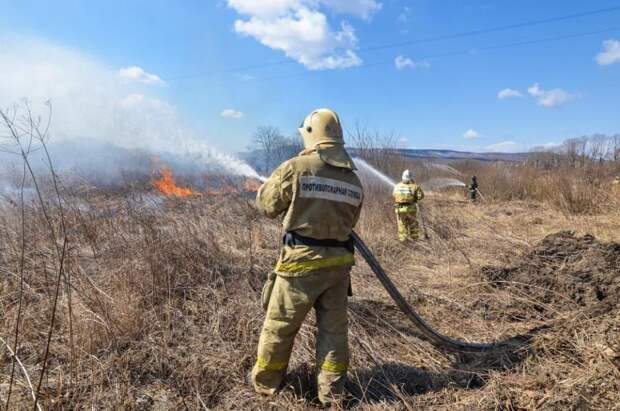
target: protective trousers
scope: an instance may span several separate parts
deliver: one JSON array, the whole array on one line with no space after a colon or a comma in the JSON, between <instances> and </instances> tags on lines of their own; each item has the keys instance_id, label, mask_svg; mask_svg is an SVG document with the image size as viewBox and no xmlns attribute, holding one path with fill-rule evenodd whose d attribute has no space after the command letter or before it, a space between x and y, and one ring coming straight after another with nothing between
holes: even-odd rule
<instances>
[{"instance_id":1,"label":"protective trousers","mask_svg":"<svg viewBox=\"0 0 620 411\"><path fill-rule=\"evenodd\" d=\"M252 381L257 392L270 395L275 393L280 386L287 369L295 337L310 309L315 307L317 328L316 349L316 358L319 400L325 404L337 399L341 395L344 388L349 359L347 332L347 296L350 274L350 267L338 267L319 271L302 277L289 277L277 276L269 301L265 320L259 341L257 361L252 371Z\"/></svg>"},{"instance_id":2,"label":"protective trousers","mask_svg":"<svg viewBox=\"0 0 620 411\"><path fill-rule=\"evenodd\" d=\"M396 215L397 219L399 240L401 241L412 240L418 240L420 236L419 230L419 226L417 216L417 212L415 207L407 207L405 210L396 208Z\"/></svg>"}]
</instances>

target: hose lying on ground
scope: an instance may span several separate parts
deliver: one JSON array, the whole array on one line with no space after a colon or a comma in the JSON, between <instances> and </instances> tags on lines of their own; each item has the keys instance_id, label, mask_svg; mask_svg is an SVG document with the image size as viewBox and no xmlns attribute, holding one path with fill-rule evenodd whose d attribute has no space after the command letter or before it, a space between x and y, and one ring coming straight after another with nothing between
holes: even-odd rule
<instances>
[{"instance_id":1,"label":"hose lying on ground","mask_svg":"<svg viewBox=\"0 0 620 411\"><path fill-rule=\"evenodd\" d=\"M451 351L464 352L478 352L491 350L500 348L505 344L499 343L474 343L466 342L450 338L436 331L428 324L424 320L407 302L365 244L355 232L352 232L351 237L357 250L358 250L389 294L401 310L432 344Z\"/></svg>"}]
</instances>

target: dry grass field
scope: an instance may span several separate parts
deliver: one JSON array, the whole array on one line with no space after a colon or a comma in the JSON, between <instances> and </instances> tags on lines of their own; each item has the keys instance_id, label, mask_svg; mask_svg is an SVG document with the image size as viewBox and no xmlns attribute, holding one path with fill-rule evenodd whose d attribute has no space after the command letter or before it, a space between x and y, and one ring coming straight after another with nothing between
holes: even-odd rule
<instances>
[{"instance_id":1,"label":"dry grass field","mask_svg":"<svg viewBox=\"0 0 620 411\"><path fill-rule=\"evenodd\" d=\"M45 200L41 205L34 196L0 201L0 403L6 409L33 409L33 394L38 391L40 409L130 409L143 410L198 409L312 409L317 406L313 376L313 318L309 318L297 338L286 388L275 398L258 397L243 380L252 365L263 315L258 298L263 280L276 259L281 233L279 222L260 217L247 196L233 194L167 198L140 190L111 194L91 187L61 188L62 210L54 198L54 191L42 189ZM470 341L510 340L514 349L477 355L446 353L424 341L396 307L360 257L353 273L354 296L350 299L350 343L352 354L346 408L367 410L397 409L494 410L541 409L565 410L620 409L620 191L613 191L608 179L589 186L560 172L543 177L525 169L535 181L522 178L536 188L511 197L502 190L502 180L489 168L478 170L486 200L473 205L458 190L430 193L423 203L424 222L430 238L411 247L398 244L391 200L386 189L370 185L363 215L357 229L411 304L434 326L448 335Z\"/></svg>"}]
</instances>

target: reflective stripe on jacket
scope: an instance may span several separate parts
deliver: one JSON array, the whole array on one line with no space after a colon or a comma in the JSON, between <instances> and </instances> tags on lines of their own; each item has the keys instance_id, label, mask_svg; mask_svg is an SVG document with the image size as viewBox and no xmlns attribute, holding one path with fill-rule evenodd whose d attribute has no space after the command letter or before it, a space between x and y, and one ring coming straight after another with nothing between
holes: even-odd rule
<instances>
[{"instance_id":1,"label":"reflective stripe on jacket","mask_svg":"<svg viewBox=\"0 0 620 411\"><path fill-rule=\"evenodd\" d=\"M424 198L424 194L420 186L414 183L404 183L402 182L395 185L393 192L394 201L398 205L413 205Z\"/></svg>"}]
</instances>

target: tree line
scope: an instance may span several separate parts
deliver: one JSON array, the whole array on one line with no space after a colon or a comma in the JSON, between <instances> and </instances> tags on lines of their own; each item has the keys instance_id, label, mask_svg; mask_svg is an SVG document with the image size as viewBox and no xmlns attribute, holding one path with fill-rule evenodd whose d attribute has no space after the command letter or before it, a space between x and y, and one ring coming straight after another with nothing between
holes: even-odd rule
<instances>
[{"instance_id":1,"label":"tree line","mask_svg":"<svg viewBox=\"0 0 620 411\"><path fill-rule=\"evenodd\" d=\"M620 163L620 134L609 135L601 134L595 134L590 136L584 136L566 139L564 142L556 146L542 147L534 147L528 157L527 163L538 168L546 168L569 167L573 168L584 167L599 164Z\"/></svg>"}]
</instances>

